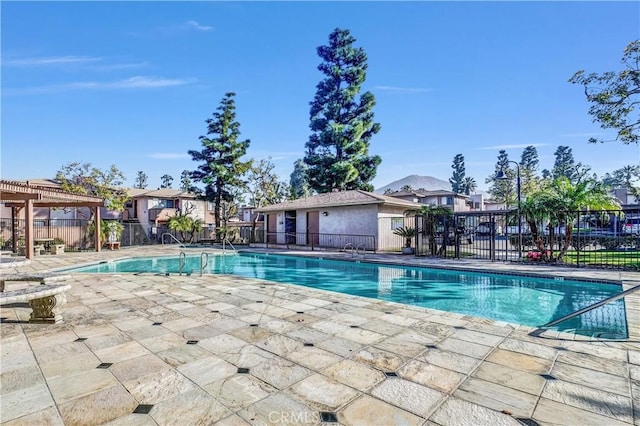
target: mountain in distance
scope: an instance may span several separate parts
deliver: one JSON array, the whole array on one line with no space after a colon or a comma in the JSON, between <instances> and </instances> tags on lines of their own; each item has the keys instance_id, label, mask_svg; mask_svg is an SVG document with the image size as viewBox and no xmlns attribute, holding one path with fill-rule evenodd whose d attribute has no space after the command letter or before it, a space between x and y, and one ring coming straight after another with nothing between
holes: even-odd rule
<instances>
[{"instance_id":1,"label":"mountain in distance","mask_svg":"<svg viewBox=\"0 0 640 426\"><path fill-rule=\"evenodd\" d=\"M395 191L397 191L405 185L409 185L416 190L421 188L427 190L444 190L451 191L451 184L447 181L430 176L409 175L407 177L397 180L375 190L375 193L383 194L388 189Z\"/></svg>"}]
</instances>

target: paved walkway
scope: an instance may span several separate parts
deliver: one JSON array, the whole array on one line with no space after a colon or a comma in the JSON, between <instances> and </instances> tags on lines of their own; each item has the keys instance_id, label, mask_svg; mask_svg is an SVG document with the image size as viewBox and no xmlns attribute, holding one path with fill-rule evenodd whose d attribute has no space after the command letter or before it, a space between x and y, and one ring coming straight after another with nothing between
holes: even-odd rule
<instances>
[{"instance_id":1,"label":"paved walkway","mask_svg":"<svg viewBox=\"0 0 640 426\"><path fill-rule=\"evenodd\" d=\"M495 321L289 285L225 275L191 276L140 274L74 274L64 281L72 286L63 309L64 323L55 325L27 324L30 309L22 303L2 307L0 330L0 421L4 424L53 424L172 425L319 424L370 425L420 424L427 425L514 425L521 424L640 425L640 338L621 342L584 340L568 334L546 333L540 337L529 336L530 328ZM144 248L97 253L67 253L56 256L42 256L27 265L0 268L0 273L39 273L73 265L127 256L178 254L174 249ZM598 271L550 269L545 272L558 276L622 280L628 285L638 281L639 274ZM514 271L515 265L437 261L438 266ZM434 262L410 257L375 255L368 260L420 263ZM6 292L30 284L8 282ZM636 328L640 315L627 318ZM348 256L327 253L322 256Z\"/></svg>"}]
</instances>

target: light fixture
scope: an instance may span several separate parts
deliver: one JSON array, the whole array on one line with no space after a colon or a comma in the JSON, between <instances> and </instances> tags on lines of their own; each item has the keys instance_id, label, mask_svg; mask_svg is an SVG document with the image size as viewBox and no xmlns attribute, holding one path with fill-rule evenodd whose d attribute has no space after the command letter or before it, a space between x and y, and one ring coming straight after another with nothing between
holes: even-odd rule
<instances>
[{"instance_id":1,"label":"light fixture","mask_svg":"<svg viewBox=\"0 0 640 426\"><path fill-rule=\"evenodd\" d=\"M323 211L322 214L323 216L327 216L330 214L326 211Z\"/></svg>"}]
</instances>

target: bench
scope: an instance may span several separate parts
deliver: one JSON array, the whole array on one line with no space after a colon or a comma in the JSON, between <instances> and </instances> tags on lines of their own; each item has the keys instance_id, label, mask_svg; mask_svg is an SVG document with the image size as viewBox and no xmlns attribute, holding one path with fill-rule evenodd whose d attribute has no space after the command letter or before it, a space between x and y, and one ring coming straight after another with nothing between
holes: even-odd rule
<instances>
[{"instance_id":1,"label":"bench","mask_svg":"<svg viewBox=\"0 0 640 426\"><path fill-rule=\"evenodd\" d=\"M51 244L50 248L51 252L52 255L63 254L65 249L65 245L63 244Z\"/></svg>"},{"instance_id":2,"label":"bench","mask_svg":"<svg viewBox=\"0 0 640 426\"><path fill-rule=\"evenodd\" d=\"M62 322L63 318L60 312L61 306L67 301L64 293L72 287L69 285L52 285L42 284L37 286L32 286L21 289L10 291L0 293L0 305L3 305L22 302L28 302L32 310L29 321L31 323L52 323L56 324Z\"/></svg>"},{"instance_id":3,"label":"bench","mask_svg":"<svg viewBox=\"0 0 640 426\"><path fill-rule=\"evenodd\" d=\"M106 246L111 250L119 250L120 248L120 242L118 241L114 242L106 242Z\"/></svg>"},{"instance_id":4,"label":"bench","mask_svg":"<svg viewBox=\"0 0 640 426\"><path fill-rule=\"evenodd\" d=\"M0 293L4 291L6 282L36 282L42 285L54 282L62 281L70 278L70 275L57 275L49 273L45 273L41 274L34 275L24 274L6 274L0 275Z\"/></svg>"}]
</instances>

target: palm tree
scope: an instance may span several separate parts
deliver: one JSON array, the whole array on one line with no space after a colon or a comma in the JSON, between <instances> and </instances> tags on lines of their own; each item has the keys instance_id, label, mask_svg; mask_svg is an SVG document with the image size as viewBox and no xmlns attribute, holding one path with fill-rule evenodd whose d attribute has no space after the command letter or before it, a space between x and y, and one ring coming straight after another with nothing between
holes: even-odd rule
<instances>
[{"instance_id":1,"label":"palm tree","mask_svg":"<svg viewBox=\"0 0 640 426\"><path fill-rule=\"evenodd\" d=\"M411 239L415 237L417 233L416 229L412 227L399 227L393 231L393 234L398 235L404 238L405 238L405 248L410 248L411 246Z\"/></svg>"},{"instance_id":2,"label":"palm tree","mask_svg":"<svg viewBox=\"0 0 640 426\"><path fill-rule=\"evenodd\" d=\"M194 219L193 217L181 214L171 217L168 222L168 228L173 231L180 232L182 242L192 242L196 234L202 230L202 223L200 219Z\"/></svg>"},{"instance_id":3,"label":"palm tree","mask_svg":"<svg viewBox=\"0 0 640 426\"><path fill-rule=\"evenodd\" d=\"M549 219L550 246L553 247L554 229L561 224L565 224L565 239L556 260L560 260L566 254L571 243L573 231L573 223L576 219L579 211L586 209L593 211L611 210L620 208L616 199L610 195L603 184L592 180L583 181L573 184L565 177L558 177L539 190L531 194L524 206L523 211L530 225L541 223L540 219L545 217Z\"/></svg>"},{"instance_id":4,"label":"palm tree","mask_svg":"<svg viewBox=\"0 0 640 426\"><path fill-rule=\"evenodd\" d=\"M423 216L423 227L420 232L429 239L429 251L431 255L435 256L438 252L436 238L436 228L439 218L447 218L452 216L452 212L449 208L441 206L425 205L417 209L410 209L405 211L404 215L408 217L415 216ZM446 244L447 238L443 236L443 246L441 250L442 251L446 250Z\"/></svg>"}]
</instances>

